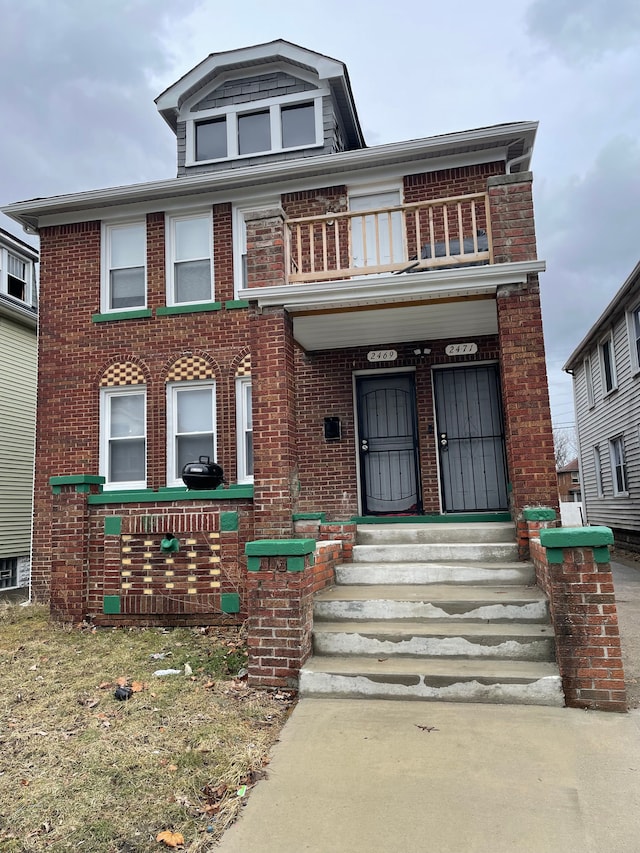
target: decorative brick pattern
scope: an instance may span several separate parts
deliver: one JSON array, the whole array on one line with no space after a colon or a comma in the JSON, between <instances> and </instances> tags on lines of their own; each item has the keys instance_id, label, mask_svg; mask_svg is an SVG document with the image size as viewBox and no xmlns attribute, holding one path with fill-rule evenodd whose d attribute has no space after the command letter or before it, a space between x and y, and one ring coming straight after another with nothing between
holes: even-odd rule
<instances>
[{"instance_id":1,"label":"decorative brick pattern","mask_svg":"<svg viewBox=\"0 0 640 853\"><path fill-rule=\"evenodd\" d=\"M251 357L248 353L242 360L238 366L236 370L236 377L246 377L251 375Z\"/></svg>"},{"instance_id":2,"label":"decorative brick pattern","mask_svg":"<svg viewBox=\"0 0 640 853\"><path fill-rule=\"evenodd\" d=\"M183 357L176 361L167 374L166 378L166 382L186 381L201 380L213 378L215 374L211 365L205 358L195 355L191 355Z\"/></svg>"},{"instance_id":3,"label":"decorative brick pattern","mask_svg":"<svg viewBox=\"0 0 640 853\"><path fill-rule=\"evenodd\" d=\"M131 362L124 362L111 365L105 372L100 381L100 387L110 387L141 384L145 384L145 378L144 373L138 365Z\"/></svg>"}]
</instances>

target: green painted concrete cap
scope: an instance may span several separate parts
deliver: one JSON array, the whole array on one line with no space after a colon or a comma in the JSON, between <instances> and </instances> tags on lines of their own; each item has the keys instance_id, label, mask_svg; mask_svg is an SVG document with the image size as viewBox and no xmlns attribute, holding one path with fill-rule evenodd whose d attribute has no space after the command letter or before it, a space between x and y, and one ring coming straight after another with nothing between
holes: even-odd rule
<instances>
[{"instance_id":1,"label":"green painted concrete cap","mask_svg":"<svg viewBox=\"0 0 640 853\"><path fill-rule=\"evenodd\" d=\"M220 517L220 529L224 532L234 532L238 530L239 524L239 514L235 511L231 511L227 512L221 512Z\"/></svg>"},{"instance_id":2,"label":"green painted concrete cap","mask_svg":"<svg viewBox=\"0 0 640 853\"><path fill-rule=\"evenodd\" d=\"M523 509L523 516L525 520L532 521L551 521L556 519L556 513L552 508L538 507L531 507Z\"/></svg>"},{"instance_id":3,"label":"green painted concrete cap","mask_svg":"<svg viewBox=\"0 0 640 853\"><path fill-rule=\"evenodd\" d=\"M112 614L116 615L121 613L121 600L119 595L105 595L103 598L103 614Z\"/></svg>"},{"instance_id":4,"label":"green painted concrete cap","mask_svg":"<svg viewBox=\"0 0 640 853\"><path fill-rule=\"evenodd\" d=\"M316 540L312 539L287 539L285 540L258 540L246 543L245 548L246 556L301 556L314 552L316 547Z\"/></svg>"},{"instance_id":5,"label":"green painted concrete cap","mask_svg":"<svg viewBox=\"0 0 640 853\"><path fill-rule=\"evenodd\" d=\"M611 529L603 526L594 526L590 527L562 528L544 529L540 531L540 542L546 548L567 548L598 547L612 545L614 541Z\"/></svg>"},{"instance_id":6,"label":"green painted concrete cap","mask_svg":"<svg viewBox=\"0 0 640 853\"><path fill-rule=\"evenodd\" d=\"M107 516L104 520L104 535L111 535L120 536L122 529L122 516Z\"/></svg>"},{"instance_id":7,"label":"green painted concrete cap","mask_svg":"<svg viewBox=\"0 0 640 853\"><path fill-rule=\"evenodd\" d=\"M234 613L238 613L240 610L240 597L238 593L221 593L221 610L225 613L229 614Z\"/></svg>"}]
</instances>

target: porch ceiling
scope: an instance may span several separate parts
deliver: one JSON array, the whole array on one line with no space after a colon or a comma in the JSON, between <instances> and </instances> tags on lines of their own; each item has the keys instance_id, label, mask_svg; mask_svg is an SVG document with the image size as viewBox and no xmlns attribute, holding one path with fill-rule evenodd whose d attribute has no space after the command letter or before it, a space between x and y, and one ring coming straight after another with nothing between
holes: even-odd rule
<instances>
[{"instance_id":1,"label":"porch ceiling","mask_svg":"<svg viewBox=\"0 0 640 853\"><path fill-rule=\"evenodd\" d=\"M401 275L378 275L324 283L242 289L238 297L257 304L258 308L283 307L292 315L295 339L305 351L346 348L354 346L391 347L397 343L416 341L426 343L435 339L457 339L498 333L496 295L499 285L524 283L529 274L544 271L544 261L525 262L435 271L424 271Z\"/></svg>"}]
</instances>

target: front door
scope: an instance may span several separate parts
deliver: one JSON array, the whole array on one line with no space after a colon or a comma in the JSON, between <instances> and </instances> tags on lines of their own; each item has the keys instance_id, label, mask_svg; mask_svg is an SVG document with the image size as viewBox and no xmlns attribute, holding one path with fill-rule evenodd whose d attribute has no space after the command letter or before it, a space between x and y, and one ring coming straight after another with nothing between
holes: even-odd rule
<instances>
[{"instance_id":1,"label":"front door","mask_svg":"<svg viewBox=\"0 0 640 853\"><path fill-rule=\"evenodd\" d=\"M504 434L499 379L497 364L434 370L434 384L443 508L445 512L504 510L507 506L507 483Z\"/></svg>"},{"instance_id":2,"label":"front door","mask_svg":"<svg viewBox=\"0 0 640 853\"><path fill-rule=\"evenodd\" d=\"M421 509L419 489L418 457L414 374L385 373L384 375L357 378L357 396L362 510L364 514L418 513Z\"/></svg>"}]
</instances>

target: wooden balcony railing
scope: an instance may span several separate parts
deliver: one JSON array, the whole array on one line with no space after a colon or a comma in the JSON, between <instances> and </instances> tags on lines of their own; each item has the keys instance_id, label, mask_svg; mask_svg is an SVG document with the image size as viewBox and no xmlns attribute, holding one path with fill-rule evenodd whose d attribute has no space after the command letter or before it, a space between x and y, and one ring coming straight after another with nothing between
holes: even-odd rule
<instances>
[{"instance_id":1,"label":"wooden balcony railing","mask_svg":"<svg viewBox=\"0 0 640 853\"><path fill-rule=\"evenodd\" d=\"M363 211L343 212L287 220L288 282L295 283L334 280L372 274L493 263L488 196L484 193L468 195Z\"/></svg>"}]
</instances>

